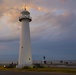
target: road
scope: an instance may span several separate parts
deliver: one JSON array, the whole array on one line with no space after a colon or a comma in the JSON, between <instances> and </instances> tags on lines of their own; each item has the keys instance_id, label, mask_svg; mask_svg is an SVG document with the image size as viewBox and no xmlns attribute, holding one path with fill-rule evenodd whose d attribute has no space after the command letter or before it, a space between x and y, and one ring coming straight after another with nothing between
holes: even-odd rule
<instances>
[{"instance_id":1,"label":"road","mask_svg":"<svg viewBox=\"0 0 76 75\"><path fill-rule=\"evenodd\" d=\"M76 74L72 74L62 73L50 73L46 72L48 73L44 72L20 72L8 71L0 71L0 75L76 75Z\"/></svg>"}]
</instances>

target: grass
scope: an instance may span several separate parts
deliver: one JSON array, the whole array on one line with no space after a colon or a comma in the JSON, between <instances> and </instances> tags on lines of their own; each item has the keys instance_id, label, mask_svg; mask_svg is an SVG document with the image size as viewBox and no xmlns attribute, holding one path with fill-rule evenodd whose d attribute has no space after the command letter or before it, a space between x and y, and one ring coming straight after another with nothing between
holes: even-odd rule
<instances>
[{"instance_id":1,"label":"grass","mask_svg":"<svg viewBox=\"0 0 76 75\"><path fill-rule=\"evenodd\" d=\"M49 67L43 68L29 68L25 69L27 68L23 69L12 68L8 68L0 67L0 71L14 71L25 72L29 71L34 72L54 72L67 73L75 73L76 75L76 68L65 68L53 67L47 68Z\"/></svg>"}]
</instances>

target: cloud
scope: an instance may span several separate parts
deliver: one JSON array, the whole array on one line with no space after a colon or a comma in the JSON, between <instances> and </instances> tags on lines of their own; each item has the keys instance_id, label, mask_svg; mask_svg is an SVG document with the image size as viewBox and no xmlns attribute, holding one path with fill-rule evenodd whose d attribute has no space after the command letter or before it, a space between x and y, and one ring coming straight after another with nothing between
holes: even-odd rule
<instances>
[{"instance_id":1,"label":"cloud","mask_svg":"<svg viewBox=\"0 0 76 75\"><path fill-rule=\"evenodd\" d=\"M20 24L22 24L18 21L19 15L20 17L20 13L23 9L23 7L26 3L27 9L28 10L29 10L31 14L30 15L32 16L33 20L31 23L30 27L31 31L31 35L32 45L33 49L32 49L34 54L38 54L38 53L46 55L52 56L56 55L54 56L56 57L60 55L64 56L66 58L65 56L71 57L70 55L74 55L72 57L75 57L76 51L75 53L76 46L75 48L76 42L76 11L76 0L0 0L0 35L0 45L3 47L0 48L6 48L5 45L8 45L6 46L11 48L7 48L7 54L9 52L10 55L10 49L11 49L11 53L17 53L19 41L20 31ZM1 45L3 43L7 43L4 45ZM13 51L14 50L16 51Z\"/></svg>"},{"instance_id":2,"label":"cloud","mask_svg":"<svg viewBox=\"0 0 76 75\"><path fill-rule=\"evenodd\" d=\"M0 0L0 5L1 3L0 10L0 16L1 14L0 18L1 22L0 20L1 23L0 24L0 29L1 33L0 31L1 36L0 37L0 41L6 41L11 40L9 41L17 39L19 37L20 29L20 23L18 21L20 14L21 10L23 9L23 5L26 4L27 4L27 8L29 7L30 8L28 5L28 3L32 3L31 2L30 0L26 1L28 0L22 0L24 1L20 0L21 1L17 0L16 1L10 0L12 1L8 0ZM40 7L39 9L41 10ZM18 4L17 5L17 3L18 3ZM10 6L10 7L9 8L9 6Z\"/></svg>"},{"instance_id":3,"label":"cloud","mask_svg":"<svg viewBox=\"0 0 76 75\"><path fill-rule=\"evenodd\" d=\"M0 36L1 34L0 38L0 42L5 41L11 41L19 39L20 29L20 27L16 24L18 23L14 24L15 23L11 24L13 23L8 23L8 18L9 17L5 16L1 18L0 21Z\"/></svg>"},{"instance_id":4,"label":"cloud","mask_svg":"<svg viewBox=\"0 0 76 75\"><path fill-rule=\"evenodd\" d=\"M37 26L39 27L35 27L32 31L32 36L38 38L39 38L39 37L43 39L44 37L44 39L55 40L56 41L57 39L57 41L66 39L67 41L68 38L75 39L76 37L76 33L75 35L76 31L75 29L76 27L76 20L75 22L76 18L76 14L71 12L70 13L68 12L64 12L63 14L57 15L50 13L48 13L42 16L37 18L36 21L34 21L36 25Z\"/></svg>"},{"instance_id":5,"label":"cloud","mask_svg":"<svg viewBox=\"0 0 76 75\"><path fill-rule=\"evenodd\" d=\"M64 3L68 0L60 0L61 3Z\"/></svg>"},{"instance_id":6,"label":"cloud","mask_svg":"<svg viewBox=\"0 0 76 75\"><path fill-rule=\"evenodd\" d=\"M19 48L19 40L14 40L16 41L9 41L1 42L0 45L0 55L8 55L9 53L9 55L18 54ZM4 57L5 56L3 56L3 57ZM1 59L1 58L0 57L0 59Z\"/></svg>"},{"instance_id":7,"label":"cloud","mask_svg":"<svg viewBox=\"0 0 76 75\"><path fill-rule=\"evenodd\" d=\"M1 20L3 16L4 18L6 14L8 18L7 23L7 24L11 24L6 26L10 28L8 29L10 30L6 29L7 31L7 35L4 34L4 35L9 37L8 33L9 34L11 35L11 33L19 32L17 34L19 33L20 29L20 23L18 22L18 18L23 7L23 5L25 5L26 4L30 11L31 10L38 11L38 13L34 15L33 12L34 11L31 11L31 14L33 14L33 18L34 18L31 24L33 24L33 28L31 25L31 31L33 35L31 36L35 37L34 36L38 37L39 34L39 38L42 34L43 37L45 34L46 33L50 38L50 36L57 38L54 36L58 36L63 33L67 33L66 36L69 32L69 37L70 35L71 30L73 33L73 27L75 28L75 24L74 24L76 19L75 16L76 16L75 13L71 12L68 11L71 9L75 11L75 10L72 8L76 5L72 3L75 3L75 0L74 1L68 0L64 1L66 0L56 0L58 1L50 0L40 0L42 1L38 0L21 0L17 1L19 0L12 1L14 0L9 1L11 0L1 0L0 4L1 4L0 10L1 18ZM11 32L11 28L15 30L14 31L12 30ZM63 6L61 2L65 2L63 4ZM38 14L40 15L36 17L35 15L39 15ZM45 11L41 13L40 11ZM61 13L61 9L63 10ZM1 26L1 27L5 27L3 26L5 25ZM55 15L58 14L60 15ZM71 4L71 8L70 6ZM72 25L73 23L74 25ZM37 33L38 35L36 35ZM35 25L36 24L38 25ZM2 32L3 34L3 31ZM49 33L50 32L52 33Z\"/></svg>"},{"instance_id":8,"label":"cloud","mask_svg":"<svg viewBox=\"0 0 76 75\"><path fill-rule=\"evenodd\" d=\"M0 44L0 49L4 50L8 48L5 44L5 46L3 45L1 46Z\"/></svg>"}]
</instances>

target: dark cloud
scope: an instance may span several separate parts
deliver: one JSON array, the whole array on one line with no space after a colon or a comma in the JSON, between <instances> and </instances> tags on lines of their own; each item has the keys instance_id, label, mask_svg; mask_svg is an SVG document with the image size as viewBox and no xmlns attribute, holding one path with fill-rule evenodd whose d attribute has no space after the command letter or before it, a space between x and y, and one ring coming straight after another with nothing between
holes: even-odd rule
<instances>
[{"instance_id":1,"label":"dark cloud","mask_svg":"<svg viewBox=\"0 0 76 75\"><path fill-rule=\"evenodd\" d=\"M57 59L55 60L59 59L61 60L62 59L66 60L64 59L69 60L73 60L74 59L75 60L76 55L75 57L76 51L75 52L76 46L75 47L76 42L74 40L70 39L66 40L62 41L63 40L59 41L53 41L55 42L45 40L31 41L33 42L32 45L33 54L42 55L44 56L45 54L46 58L47 58L54 59L52 60ZM53 58L53 57L54 57L55 58Z\"/></svg>"},{"instance_id":2,"label":"dark cloud","mask_svg":"<svg viewBox=\"0 0 76 75\"><path fill-rule=\"evenodd\" d=\"M30 10L32 15L34 15L35 16L31 16L34 18L31 24L31 37L32 43L31 41L32 46L33 54L37 54L44 55L55 58L74 59L76 58L76 50L75 52L76 46L75 47L76 43L76 0L10 0L12 1L8 0L0 0L0 14L1 20L4 15L5 14L9 16L10 15L8 22L7 20L8 25L9 23L11 24L12 22L12 26L9 27L10 28L12 27L13 29L12 31L5 27L4 31L1 33L0 40L1 43L0 44L1 46L2 42L5 43L6 41L6 44L4 44L9 46L9 48L7 48L7 54L11 52L15 53L16 52L17 54L18 50L17 52L19 45L19 40L18 42L14 42L19 39L19 35L18 33L15 34L11 32L15 32L17 31L19 32L17 28L13 28L14 24L17 25L15 24L19 25L18 20L19 14L21 11L22 5L26 5L25 4L31 8L31 10ZM48 10L46 11L42 12L44 11L42 10ZM10 49L11 46L11 51ZM15 50L17 51L12 51ZM3 35L4 33L4 37ZM18 36L16 35L18 34Z\"/></svg>"},{"instance_id":3,"label":"dark cloud","mask_svg":"<svg viewBox=\"0 0 76 75\"><path fill-rule=\"evenodd\" d=\"M76 29L75 31L76 25L76 14L74 13L69 12L71 13L68 12L63 13L65 14L59 15L52 14L50 13L46 14L40 18L39 16L36 20L38 21L34 21L37 23L42 25L39 25L39 28L38 26L35 30L34 28L33 34L34 33L38 34L42 36L43 35L44 37L46 33L46 37L51 36L52 33L54 37L55 36L56 39L61 37L62 38L64 39L65 37L68 38L70 37L71 39L72 37L75 38L76 37L76 33L75 35Z\"/></svg>"},{"instance_id":4,"label":"dark cloud","mask_svg":"<svg viewBox=\"0 0 76 75\"><path fill-rule=\"evenodd\" d=\"M76 46L75 47L76 43L76 14L72 12L64 12L63 14L57 15L52 13L48 13L42 16L37 18L35 22L36 22L36 25L40 25L34 29L31 35L33 35L32 37L32 41L33 53L36 53L36 51L41 55L46 55L48 58L48 56L50 57L54 56L54 58L58 57L58 58L62 59L61 58L69 60L70 59L75 59L76 55L75 57L76 50L75 52Z\"/></svg>"},{"instance_id":5,"label":"dark cloud","mask_svg":"<svg viewBox=\"0 0 76 75\"><path fill-rule=\"evenodd\" d=\"M11 54L9 55L18 54L19 48L19 40L15 40L13 41L9 41L1 42L0 45L0 55L6 55Z\"/></svg>"}]
</instances>

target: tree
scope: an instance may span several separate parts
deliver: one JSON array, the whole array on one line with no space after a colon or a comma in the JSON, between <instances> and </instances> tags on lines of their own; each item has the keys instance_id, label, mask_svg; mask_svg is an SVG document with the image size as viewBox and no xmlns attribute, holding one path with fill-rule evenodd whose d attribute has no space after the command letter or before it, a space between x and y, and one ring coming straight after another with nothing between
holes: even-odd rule
<instances>
[{"instance_id":1,"label":"tree","mask_svg":"<svg viewBox=\"0 0 76 75\"><path fill-rule=\"evenodd\" d=\"M61 59L60 63L62 64L63 62Z\"/></svg>"},{"instance_id":2,"label":"tree","mask_svg":"<svg viewBox=\"0 0 76 75\"><path fill-rule=\"evenodd\" d=\"M67 66L68 63L69 62L65 62Z\"/></svg>"},{"instance_id":3,"label":"tree","mask_svg":"<svg viewBox=\"0 0 76 75\"><path fill-rule=\"evenodd\" d=\"M52 61L51 64L53 63Z\"/></svg>"}]
</instances>

